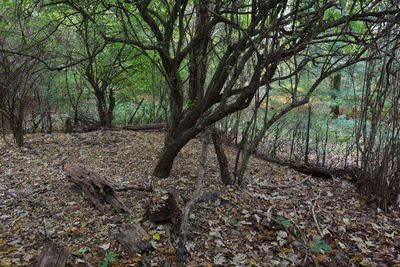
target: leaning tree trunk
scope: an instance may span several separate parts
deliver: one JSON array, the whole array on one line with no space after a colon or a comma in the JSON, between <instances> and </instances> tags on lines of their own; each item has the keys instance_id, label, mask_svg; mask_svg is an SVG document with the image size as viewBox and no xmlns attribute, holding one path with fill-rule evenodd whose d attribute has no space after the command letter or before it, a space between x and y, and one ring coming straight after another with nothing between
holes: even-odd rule
<instances>
[{"instance_id":1,"label":"leaning tree trunk","mask_svg":"<svg viewBox=\"0 0 400 267\"><path fill-rule=\"evenodd\" d=\"M182 138L175 137L172 139L169 133L165 141L164 146L157 163L154 172L154 176L161 178L165 178L169 177L171 172L174 161L180 150L189 142L191 138L186 138L180 137Z\"/></svg>"}]
</instances>

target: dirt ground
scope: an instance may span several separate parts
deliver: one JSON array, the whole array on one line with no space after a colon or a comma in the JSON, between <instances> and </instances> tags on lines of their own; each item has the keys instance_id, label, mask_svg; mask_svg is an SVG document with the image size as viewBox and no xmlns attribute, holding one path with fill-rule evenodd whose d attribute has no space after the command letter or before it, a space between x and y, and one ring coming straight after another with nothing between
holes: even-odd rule
<instances>
[{"instance_id":1,"label":"dirt ground","mask_svg":"<svg viewBox=\"0 0 400 267\"><path fill-rule=\"evenodd\" d=\"M181 208L190 197L195 185L198 172L200 149L200 140L192 140L178 156L175 162L171 177L167 179L153 178L152 172L163 142L163 132L99 131L81 134L26 135L26 148L19 148L0 140L0 266L26 266L33 262L48 239L65 246L70 250L69 265L74 266L99 266L107 255L115 255L115 261L111 266L138 266L147 264L153 266L173 266L177 238L172 225L167 223L157 225L148 221L145 215L144 205L154 192L141 192L133 190L117 193L132 212L119 214L110 209L102 215L80 193L73 189L62 168L62 163L77 163L94 170L113 184L117 188L133 185L152 185L156 191L172 188L178 192ZM289 169L257 159L252 159L246 175L247 185L244 189L223 186L220 180L218 166L213 149L210 145L207 166L205 192L213 193L214 199L197 203L190 216L187 266L400 266L400 224L399 211L385 213L376 207L366 205L366 201L356 193L349 182L341 180L326 180L311 178L297 186L286 188L261 189L261 185L291 184L304 180L305 176ZM151 234L153 250L128 258L114 238L116 231L122 224L139 224ZM235 150L228 147L227 152L230 163L234 162Z\"/></svg>"}]
</instances>

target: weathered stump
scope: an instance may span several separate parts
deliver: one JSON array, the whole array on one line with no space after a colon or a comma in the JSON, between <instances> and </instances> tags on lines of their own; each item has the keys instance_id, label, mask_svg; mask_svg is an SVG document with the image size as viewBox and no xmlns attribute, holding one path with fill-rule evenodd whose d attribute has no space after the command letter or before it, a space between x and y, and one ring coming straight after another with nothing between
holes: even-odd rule
<instances>
[{"instance_id":1,"label":"weathered stump","mask_svg":"<svg viewBox=\"0 0 400 267\"><path fill-rule=\"evenodd\" d=\"M40 267L65 267L69 256L69 252L67 248L58 245L52 242L50 242L45 245L38 258L37 264L33 266Z\"/></svg>"},{"instance_id":2,"label":"weathered stump","mask_svg":"<svg viewBox=\"0 0 400 267\"><path fill-rule=\"evenodd\" d=\"M150 221L157 223L161 223L170 220L174 224L179 223L181 214L175 195L171 192L168 192L164 194L157 194L151 198L146 208L146 215Z\"/></svg>"},{"instance_id":3,"label":"weathered stump","mask_svg":"<svg viewBox=\"0 0 400 267\"><path fill-rule=\"evenodd\" d=\"M65 165L65 170L69 179L75 184L82 193L84 197L90 201L98 210L104 213L106 209L105 203L109 203L117 212L130 212L129 208L128 208L121 202L116 193L112 185L105 179L101 177L96 173L83 167L76 164Z\"/></svg>"},{"instance_id":4,"label":"weathered stump","mask_svg":"<svg viewBox=\"0 0 400 267\"><path fill-rule=\"evenodd\" d=\"M123 225L118 231L116 238L120 244L123 250L126 253L131 256L135 255L137 253L141 253L149 250L152 246L150 242L150 235L139 225Z\"/></svg>"}]
</instances>

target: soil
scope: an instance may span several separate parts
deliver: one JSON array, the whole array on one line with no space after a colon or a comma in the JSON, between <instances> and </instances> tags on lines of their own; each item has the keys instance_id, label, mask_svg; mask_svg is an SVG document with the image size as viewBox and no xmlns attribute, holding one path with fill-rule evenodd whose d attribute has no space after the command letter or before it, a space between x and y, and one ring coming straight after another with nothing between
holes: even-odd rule
<instances>
[{"instance_id":1,"label":"soil","mask_svg":"<svg viewBox=\"0 0 400 267\"><path fill-rule=\"evenodd\" d=\"M135 132L123 131L101 131L79 134L26 135L26 148L18 148L4 140L0 140L0 266L24 266L34 263L44 245L50 240L67 248L71 254L68 260L70 266L133 266L173 266L177 241L176 226L168 222L154 224L145 217L145 207L150 199L169 190L176 192L181 209L194 191L198 172L200 149L200 141L196 139L191 141L177 157L170 178L159 179L152 176L152 172L162 147L164 137L162 132ZM251 159L246 176L247 186L243 188L223 185L219 176L218 164L213 147L209 146L204 195L190 212L187 266L400 266L400 219L398 210L385 213L377 207L366 205L367 201L359 195L348 181L335 179L325 180L306 176L290 169L258 159ZM68 163L77 163L93 170L106 179L116 188L131 186L152 186L153 192L130 190L117 192L119 197L133 213L117 213L111 207L103 214L82 196L67 178L62 167ZM117 229L127 224L138 224L150 234L152 247L149 251L128 256L116 240ZM294 187L261 189L261 185L298 184ZM234 163L235 149L228 147L226 151L230 165Z\"/></svg>"}]
</instances>

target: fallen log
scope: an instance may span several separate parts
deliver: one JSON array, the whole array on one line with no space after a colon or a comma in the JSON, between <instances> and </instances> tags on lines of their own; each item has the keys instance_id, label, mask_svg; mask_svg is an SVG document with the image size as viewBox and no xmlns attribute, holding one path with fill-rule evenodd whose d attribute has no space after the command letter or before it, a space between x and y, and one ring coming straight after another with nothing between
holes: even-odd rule
<instances>
[{"instance_id":1,"label":"fallen log","mask_svg":"<svg viewBox=\"0 0 400 267\"><path fill-rule=\"evenodd\" d=\"M331 169L318 166L313 166L295 163L269 157L264 155L258 154L254 154L255 157L283 166L286 166L304 174L319 178L330 179L337 177L345 178L352 182L356 182L360 174L360 170L355 167L351 167L339 169Z\"/></svg>"},{"instance_id":2,"label":"fallen log","mask_svg":"<svg viewBox=\"0 0 400 267\"><path fill-rule=\"evenodd\" d=\"M122 127L122 129L126 130L135 131L139 131L156 130L162 130L166 128L166 124L164 123L150 123L152 124L147 124L131 125L127 125Z\"/></svg>"},{"instance_id":3,"label":"fallen log","mask_svg":"<svg viewBox=\"0 0 400 267\"><path fill-rule=\"evenodd\" d=\"M69 252L67 248L62 246L60 246L52 242L48 242L44 247L40 254L38 258L37 264L33 266L40 267L65 267L69 256Z\"/></svg>"},{"instance_id":4,"label":"fallen log","mask_svg":"<svg viewBox=\"0 0 400 267\"><path fill-rule=\"evenodd\" d=\"M128 254L129 256L133 256L137 253L142 253L151 249L152 247L150 241L151 239L149 234L139 225L134 225L128 224L130 225L123 225L121 228L120 227L116 236L116 240L118 241L122 248L124 252Z\"/></svg>"},{"instance_id":5,"label":"fallen log","mask_svg":"<svg viewBox=\"0 0 400 267\"><path fill-rule=\"evenodd\" d=\"M275 158L271 158L267 156L258 154L254 154L255 157L274 163L282 166L286 166L295 170L301 173L315 177L328 179L332 179L333 178L331 172L327 169L321 167L313 166L309 166L302 164L298 164L281 160Z\"/></svg>"},{"instance_id":6,"label":"fallen log","mask_svg":"<svg viewBox=\"0 0 400 267\"><path fill-rule=\"evenodd\" d=\"M100 211L104 213L106 209L105 203L109 203L117 212L131 212L121 201L118 197L112 185L105 179L101 177L95 172L84 167L76 164L70 164L65 166L65 170L67 174L67 178L71 180L82 193L84 197L88 200Z\"/></svg>"}]
</instances>

